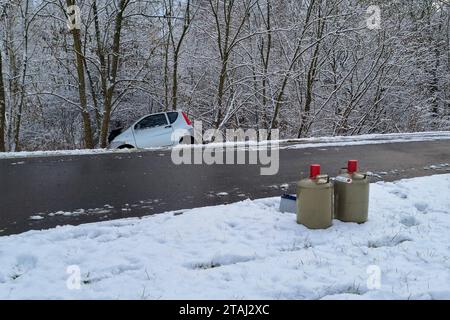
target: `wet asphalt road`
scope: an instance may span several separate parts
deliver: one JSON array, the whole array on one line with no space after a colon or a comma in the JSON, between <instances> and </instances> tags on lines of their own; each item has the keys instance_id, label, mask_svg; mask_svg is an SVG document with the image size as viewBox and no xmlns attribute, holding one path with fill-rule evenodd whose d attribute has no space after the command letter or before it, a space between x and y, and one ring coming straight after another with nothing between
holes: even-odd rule
<instances>
[{"instance_id":1,"label":"wet asphalt road","mask_svg":"<svg viewBox=\"0 0 450 320\"><path fill-rule=\"evenodd\" d=\"M149 151L92 155L41 157L18 159L0 159L0 235L14 234L34 229L44 229L66 224L76 224L130 217L137 217L172 210L179 210L234 202L248 198L252 199L280 195L285 192L295 193L295 184L299 177L307 175L309 163L322 163L322 172L333 174L351 158L360 160L361 169L380 174L379 178L373 177L372 181L383 180L390 181L404 178L450 172L450 166L426 168L432 165L450 163L450 139L439 141L391 143L387 144L280 150L280 168L278 174L271 176L261 176L259 165L176 165L172 163L170 151Z\"/></svg>"}]
</instances>

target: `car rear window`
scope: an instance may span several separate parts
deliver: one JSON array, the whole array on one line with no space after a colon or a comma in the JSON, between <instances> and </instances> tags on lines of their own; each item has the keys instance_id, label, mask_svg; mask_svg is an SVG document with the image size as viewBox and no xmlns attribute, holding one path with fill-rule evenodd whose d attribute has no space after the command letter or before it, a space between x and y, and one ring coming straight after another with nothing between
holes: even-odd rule
<instances>
[{"instance_id":1,"label":"car rear window","mask_svg":"<svg viewBox=\"0 0 450 320\"><path fill-rule=\"evenodd\" d=\"M177 120L178 116L178 112L168 112L167 115L169 119L170 124L172 124Z\"/></svg>"}]
</instances>

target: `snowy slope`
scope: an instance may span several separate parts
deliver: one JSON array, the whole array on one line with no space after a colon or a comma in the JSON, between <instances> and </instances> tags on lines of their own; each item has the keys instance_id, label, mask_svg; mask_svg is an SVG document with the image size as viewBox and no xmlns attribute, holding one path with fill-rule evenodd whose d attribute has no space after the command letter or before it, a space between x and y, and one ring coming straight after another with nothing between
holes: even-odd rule
<instances>
[{"instance_id":1,"label":"snowy slope","mask_svg":"<svg viewBox=\"0 0 450 320\"><path fill-rule=\"evenodd\" d=\"M297 149L325 147L376 144L428 141L450 140L450 131L434 131L430 132L405 133L383 134L372 134L349 136L317 137L296 139L272 140L271 148L275 148L277 143L279 149ZM52 156L68 156L93 155L113 153L117 154L138 152L143 149L87 149L79 149L77 150L36 151L8 152L4 152L0 153L0 159L24 158ZM268 141L247 141L245 142L236 142L210 143L206 145L200 144L193 145L194 148L222 148L231 146L235 147L252 148L266 147ZM148 148L144 150L166 150L169 148Z\"/></svg>"},{"instance_id":2,"label":"snowy slope","mask_svg":"<svg viewBox=\"0 0 450 320\"><path fill-rule=\"evenodd\" d=\"M279 198L271 198L189 210L182 212L172 212L140 219L127 219L76 226L67 226L45 231L33 231L14 236L0 237L0 298L103 299L129 298L136 299L198 298L299 299L369 299L373 298L394 299L450 299L450 174L446 174L387 183L372 184L369 221L362 225L334 221L334 225L326 230L309 230L295 222L295 215L278 212ZM79 266L82 281L80 290L66 288L66 269L70 264ZM367 287L368 267L374 265L381 270L381 288L372 290Z\"/></svg>"}]
</instances>

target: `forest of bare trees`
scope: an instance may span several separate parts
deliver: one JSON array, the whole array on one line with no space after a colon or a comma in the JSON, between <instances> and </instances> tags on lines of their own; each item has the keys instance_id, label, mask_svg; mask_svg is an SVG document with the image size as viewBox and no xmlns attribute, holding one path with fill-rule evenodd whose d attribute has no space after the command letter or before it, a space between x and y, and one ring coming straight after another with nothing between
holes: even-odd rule
<instances>
[{"instance_id":1,"label":"forest of bare trees","mask_svg":"<svg viewBox=\"0 0 450 320\"><path fill-rule=\"evenodd\" d=\"M118 120L127 125L143 115L158 111L182 109L194 119L203 121L203 126L224 130L228 128L278 128L282 138L291 138L330 135L346 135L450 129L450 0L397 0L391 1L361 0L0 0L0 151L41 150L106 147L111 124ZM371 5L381 8L380 26L375 29L368 26ZM81 19L80 29L72 26L73 6L78 6Z\"/></svg>"}]
</instances>

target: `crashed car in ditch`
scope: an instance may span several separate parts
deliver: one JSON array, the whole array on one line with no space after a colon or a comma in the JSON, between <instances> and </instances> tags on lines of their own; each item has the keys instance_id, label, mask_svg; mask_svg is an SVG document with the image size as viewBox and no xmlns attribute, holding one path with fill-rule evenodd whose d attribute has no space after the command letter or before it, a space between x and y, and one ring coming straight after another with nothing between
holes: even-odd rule
<instances>
[{"instance_id":1,"label":"crashed car in ditch","mask_svg":"<svg viewBox=\"0 0 450 320\"><path fill-rule=\"evenodd\" d=\"M192 124L187 115L182 111L174 111L170 112L163 112L146 115L138 120L125 130L121 128L117 128L111 131L109 138L109 149L153 148L173 146L181 143L190 144L194 144L194 133Z\"/></svg>"}]
</instances>

